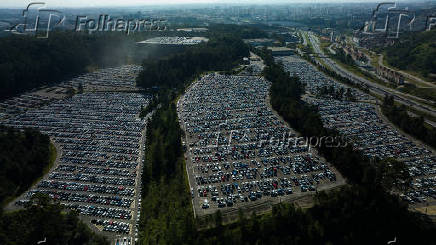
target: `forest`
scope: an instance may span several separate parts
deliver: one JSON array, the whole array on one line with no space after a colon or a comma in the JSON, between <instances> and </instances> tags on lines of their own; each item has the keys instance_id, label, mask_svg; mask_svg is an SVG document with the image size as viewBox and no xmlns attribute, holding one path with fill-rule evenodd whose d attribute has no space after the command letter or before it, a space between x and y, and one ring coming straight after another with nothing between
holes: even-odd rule
<instances>
[{"instance_id":1,"label":"forest","mask_svg":"<svg viewBox=\"0 0 436 245\"><path fill-rule=\"evenodd\" d=\"M346 54L344 50L341 48L337 49L336 48L336 53L333 55L332 56L337 59L343 63L354 67L355 63L353 59L350 54Z\"/></svg>"},{"instance_id":2,"label":"forest","mask_svg":"<svg viewBox=\"0 0 436 245\"><path fill-rule=\"evenodd\" d=\"M33 182L39 177L43 175L43 172L49 165L50 160L54 161L54 159L50 159L52 154L56 154L54 147L50 147L50 141L48 136L32 129L26 129L22 132L16 129L0 125L0 202L3 206L5 201L22 193L30 187Z\"/></svg>"},{"instance_id":3,"label":"forest","mask_svg":"<svg viewBox=\"0 0 436 245\"><path fill-rule=\"evenodd\" d=\"M143 69L137 79L138 86L145 88L157 87L158 88L172 88L183 89L188 81L190 81L196 76L203 72L212 70L221 71L231 70L243 57L249 56L249 49L240 38L229 35L222 34L211 36L209 42L197 45L197 47L188 48L185 52L179 53L166 58L161 59L157 61L153 60L145 60L143 64Z\"/></svg>"},{"instance_id":4,"label":"forest","mask_svg":"<svg viewBox=\"0 0 436 245\"><path fill-rule=\"evenodd\" d=\"M426 78L435 80L434 75L432 78L431 74L436 74L436 42L435 44L436 36L436 30L417 33L415 32L409 33L402 37L400 37L400 40L393 45L380 50L385 52L385 58L388 64L402 70L414 71Z\"/></svg>"},{"instance_id":5,"label":"forest","mask_svg":"<svg viewBox=\"0 0 436 245\"><path fill-rule=\"evenodd\" d=\"M0 38L0 75L0 99L4 99L35 88L60 82L71 77L87 71L95 67L102 67L119 65L126 63L131 48L134 43L133 39L128 39L121 35L110 34L100 35L90 35L72 32L56 32L51 34L49 39L39 39L28 36L11 36Z\"/></svg>"},{"instance_id":6,"label":"forest","mask_svg":"<svg viewBox=\"0 0 436 245\"><path fill-rule=\"evenodd\" d=\"M161 103L156 109L151 120L147 123L146 147L145 151L144 170L142 177L143 186L141 214L139 231L141 244L192 244L192 239L195 232L194 220L192 210L187 178L185 172L185 166L181 141L181 136L182 132L178 123L174 93L165 94L160 93ZM161 98L167 96L165 100Z\"/></svg>"},{"instance_id":7,"label":"forest","mask_svg":"<svg viewBox=\"0 0 436 245\"><path fill-rule=\"evenodd\" d=\"M423 117L413 117L409 115L405 106L404 105L398 106L394 104L394 98L391 96L386 96L383 101L382 110L383 114L392 122L405 132L413 136L431 146L435 148L436 146L436 129L431 126L426 126L426 124Z\"/></svg>"},{"instance_id":8,"label":"forest","mask_svg":"<svg viewBox=\"0 0 436 245\"><path fill-rule=\"evenodd\" d=\"M41 194L34 197L29 205L25 209L12 212L8 212L0 215L0 244L9 245L23 245L36 244L40 241L46 241L43 244L76 245L76 244L105 245L109 244L105 237L97 235L88 228L87 225L80 221L77 213L70 211L65 211L59 203L53 203L51 198L46 195Z\"/></svg>"}]
</instances>

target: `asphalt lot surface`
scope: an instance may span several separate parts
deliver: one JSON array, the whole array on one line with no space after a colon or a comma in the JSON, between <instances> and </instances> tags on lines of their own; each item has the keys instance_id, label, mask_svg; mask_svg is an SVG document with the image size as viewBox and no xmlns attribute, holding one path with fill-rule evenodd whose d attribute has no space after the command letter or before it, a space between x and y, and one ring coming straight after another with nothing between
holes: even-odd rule
<instances>
[{"instance_id":1,"label":"asphalt lot surface","mask_svg":"<svg viewBox=\"0 0 436 245\"><path fill-rule=\"evenodd\" d=\"M338 172L322 159L280 118L270 108L268 100L268 94L270 83L261 77L253 76L226 76L214 74L210 74L203 77L191 86L178 102L178 110L181 126L186 134L184 141L186 148L187 168L193 201L194 212L198 216L214 213L218 208L225 212L239 207L246 208L263 203L271 204L307 194L314 194L317 190L331 188L344 183Z\"/></svg>"}]
</instances>

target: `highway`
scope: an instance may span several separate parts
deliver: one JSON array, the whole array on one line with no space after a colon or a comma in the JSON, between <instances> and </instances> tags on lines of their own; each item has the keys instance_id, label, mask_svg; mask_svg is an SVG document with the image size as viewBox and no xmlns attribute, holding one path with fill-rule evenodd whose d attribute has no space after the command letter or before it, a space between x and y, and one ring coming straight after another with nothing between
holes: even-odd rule
<instances>
[{"instance_id":1,"label":"highway","mask_svg":"<svg viewBox=\"0 0 436 245\"><path fill-rule=\"evenodd\" d=\"M340 75L349 79L357 83L363 84L368 87L369 90L374 93L381 96L385 96L386 93L394 97L397 102L413 108L418 111L420 111L433 116L436 117L436 110L428 106L418 103L407 98L397 91L372 82L356 75L339 66L336 62L329 58L325 56L319 45L319 41L317 37L311 32L306 32L309 38L310 43L311 43L315 53L318 57L323 57L323 61L326 66L334 71ZM434 121L430 124L434 125ZM302 36L305 37L305 35Z\"/></svg>"}]
</instances>

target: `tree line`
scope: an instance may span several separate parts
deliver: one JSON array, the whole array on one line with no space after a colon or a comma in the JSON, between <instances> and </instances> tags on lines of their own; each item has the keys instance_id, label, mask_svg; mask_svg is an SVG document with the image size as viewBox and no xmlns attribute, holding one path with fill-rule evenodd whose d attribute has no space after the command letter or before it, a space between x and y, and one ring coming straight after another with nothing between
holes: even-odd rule
<instances>
[{"instance_id":1,"label":"tree line","mask_svg":"<svg viewBox=\"0 0 436 245\"><path fill-rule=\"evenodd\" d=\"M6 200L19 195L29 188L35 179L43 175L43 170L48 167L50 159L50 142L49 137L33 129L25 129L23 132L13 128L0 125L0 202L3 206Z\"/></svg>"},{"instance_id":2,"label":"tree line","mask_svg":"<svg viewBox=\"0 0 436 245\"><path fill-rule=\"evenodd\" d=\"M341 48L337 49L336 48L336 53L332 55L334 57L343 63L351 66L355 66L356 65L355 62L350 54L346 54L345 51Z\"/></svg>"},{"instance_id":3,"label":"tree line","mask_svg":"<svg viewBox=\"0 0 436 245\"><path fill-rule=\"evenodd\" d=\"M147 123L146 147L142 180L143 185L141 213L139 231L141 244L192 244L190 239L195 232L194 222L188 185L188 182L185 171L185 165L181 141L182 134L177 117L175 98L174 93L164 93L160 92L160 107L156 107L152 118ZM169 96L164 99L161 99L165 96Z\"/></svg>"},{"instance_id":4,"label":"tree line","mask_svg":"<svg viewBox=\"0 0 436 245\"><path fill-rule=\"evenodd\" d=\"M394 104L394 99L392 96L386 95L383 102L382 109L383 114L392 122L407 133L413 136L431 146L436 148L436 129L431 126L426 126L423 116L417 117L413 117L409 115L405 106L404 105L398 106Z\"/></svg>"},{"instance_id":5,"label":"tree line","mask_svg":"<svg viewBox=\"0 0 436 245\"><path fill-rule=\"evenodd\" d=\"M340 101L345 100L352 101L356 101L356 99L352 92L351 88L347 88L346 90L342 87L338 88L340 89L335 89L333 85L328 86L324 85L323 85L317 94L317 96L322 97L329 96L335 99Z\"/></svg>"},{"instance_id":6,"label":"tree line","mask_svg":"<svg viewBox=\"0 0 436 245\"><path fill-rule=\"evenodd\" d=\"M191 79L205 71L213 70L218 71L223 71L230 70L245 57L249 55L249 49L240 38L223 34L211 35L210 40L206 43L199 44L195 47L187 48L185 52L179 53L157 61L153 60L145 60L143 63L143 69L137 78L137 85L143 88L150 88L154 87L160 89L170 88L183 89Z\"/></svg>"},{"instance_id":7,"label":"tree line","mask_svg":"<svg viewBox=\"0 0 436 245\"><path fill-rule=\"evenodd\" d=\"M114 66L126 63L131 50L135 41L117 33L106 33L103 35L89 35L81 33L71 32L53 32L48 39L39 39L28 36L18 36L14 35L6 37L0 38L0 76L0 99L11 97L23 92L46 85L51 85L81 73L87 72L90 67L97 67Z\"/></svg>"},{"instance_id":8,"label":"tree line","mask_svg":"<svg viewBox=\"0 0 436 245\"><path fill-rule=\"evenodd\" d=\"M86 225L79 220L78 214L72 211L65 211L59 203L54 203L48 195L42 194L36 194L26 206L22 210L4 212L3 207L6 203L27 190L37 179L43 175L44 170L48 168L50 162L54 162L56 155L54 148L50 143L49 137L33 129L25 129L22 131L0 125L0 198L2 206L0 208L0 244L15 244L20 245L35 244L39 241L46 240L46 244L108 244L108 241L102 236L97 235L90 230Z\"/></svg>"},{"instance_id":9,"label":"tree line","mask_svg":"<svg viewBox=\"0 0 436 245\"><path fill-rule=\"evenodd\" d=\"M41 241L41 244L74 245L78 244L101 245L108 245L109 243L104 236L98 235L91 231L84 223L80 221L77 213L73 211L65 211L59 203L54 203L51 198L46 195L40 194L36 194L26 208L22 210L0 214L0 244L10 245L20 245L37 244Z\"/></svg>"}]
</instances>

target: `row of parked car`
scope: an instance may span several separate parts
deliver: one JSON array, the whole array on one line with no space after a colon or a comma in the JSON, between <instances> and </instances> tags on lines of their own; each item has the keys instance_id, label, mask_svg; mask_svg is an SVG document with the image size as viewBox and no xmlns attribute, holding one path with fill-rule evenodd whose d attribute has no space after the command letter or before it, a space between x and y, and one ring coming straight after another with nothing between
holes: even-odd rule
<instances>
[{"instance_id":1,"label":"row of parked car","mask_svg":"<svg viewBox=\"0 0 436 245\"><path fill-rule=\"evenodd\" d=\"M86 92L77 94L69 98L52 102L44 106L7 119L0 123L17 128L24 128L29 127L38 129L43 133L48 134L58 147L59 163L53 170L20 200L17 204L22 205L37 193L45 193L68 208L76 210L83 215L98 217L104 224L104 231L113 232L129 233L131 226L122 224L136 224L133 218L138 210L135 201L140 193L138 189L140 184L138 180L140 159L140 145L145 131L146 121L139 118L140 109L149 103L149 96L137 93L105 92L90 92L97 87L113 88L117 87L123 89L133 85L139 67L126 67L105 69L97 72L79 77L73 82L82 82Z\"/></svg>"},{"instance_id":2,"label":"row of parked car","mask_svg":"<svg viewBox=\"0 0 436 245\"><path fill-rule=\"evenodd\" d=\"M103 227L103 231L115 232L119 233L123 233L128 234L130 230L130 225L131 224L127 223L113 220L101 219L93 219L92 218L91 223L97 225L97 226L101 226Z\"/></svg>"},{"instance_id":3,"label":"row of parked car","mask_svg":"<svg viewBox=\"0 0 436 245\"><path fill-rule=\"evenodd\" d=\"M287 58L279 58L284 65L285 69L291 73L299 76L301 81L305 84L308 95L304 97L305 101L317 107L325 127L337 129L341 134L346 136L353 145L369 157L381 159L388 158L393 158L405 162L410 174L415 179L409 184L412 190L402 195L403 199L412 203L419 202L423 202L429 199L435 199L436 195L435 182L428 181L429 178L434 180L434 175L436 171L436 155L429 149L422 145L418 145L410 140L380 118L377 111L377 106L367 101L376 101L374 98L355 89L351 89L354 100L341 100L330 96L315 96L324 87L332 86L336 91L341 89L346 90L345 86L333 81L317 70L310 64L297 58L291 59Z\"/></svg>"},{"instance_id":4,"label":"row of parked car","mask_svg":"<svg viewBox=\"0 0 436 245\"><path fill-rule=\"evenodd\" d=\"M120 196L107 196L92 194L83 193L71 192L60 190L52 190L40 189L42 190L35 189L37 190L32 190L27 193L27 198L32 198L35 194L39 193L43 193L48 195L55 200L60 201L91 203L96 204L100 204L108 206L112 206L128 208L132 205L133 199L131 198Z\"/></svg>"},{"instance_id":5,"label":"row of parked car","mask_svg":"<svg viewBox=\"0 0 436 245\"><path fill-rule=\"evenodd\" d=\"M57 166L56 171L61 172L77 173L90 174L96 175L115 176L132 177L136 177L136 172L132 172L126 169L103 168L95 167L78 166L61 164L63 165L61 165Z\"/></svg>"},{"instance_id":6,"label":"row of parked car","mask_svg":"<svg viewBox=\"0 0 436 245\"><path fill-rule=\"evenodd\" d=\"M0 102L0 120L4 118L13 116L22 113L31 108L36 108L49 103L52 99L45 96L42 96L35 93L27 93L19 96L8 99Z\"/></svg>"},{"instance_id":7,"label":"row of parked car","mask_svg":"<svg viewBox=\"0 0 436 245\"><path fill-rule=\"evenodd\" d=\"M66 83L65 85L70 86L77 88L82 84L84 91L115 91L113 90L132 91L137 90L135 79L136 77L142 69L142 67L137 65L125 65L123 66L106 68L95 71L90 73L86 73L76 77Z\"/></svg>"},{"instance_id":8,"label":"row of parked car","mask_svg":"<svg viewBox=\"0 0 436 245\"><path fill-rule=\"evenodd\" d=\"M256 201L266 196L272 198L297 192L315 191L318 185L324 185L336 181L336 175L323 160L310 150L308 145L298 138L296 133L274 114L267 101L270 83L261 77L253 76L229 76L210 74L203 77L188 90L178 105L178 111L182 126L186 133L186 148L190 166L193 171L193 178L190 178L193 196L197 201L193 201L197 208L219 208L230 207L240 202Z\"/></svg>"}]
</instances>

